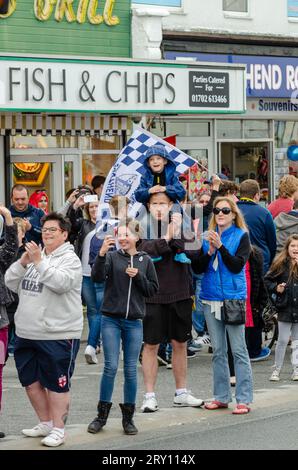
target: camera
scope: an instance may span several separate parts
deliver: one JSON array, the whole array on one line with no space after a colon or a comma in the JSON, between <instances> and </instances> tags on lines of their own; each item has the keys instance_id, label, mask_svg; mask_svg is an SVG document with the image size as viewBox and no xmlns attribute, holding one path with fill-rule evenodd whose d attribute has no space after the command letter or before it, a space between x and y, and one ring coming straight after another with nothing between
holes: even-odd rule
<instances>
[{"instance_id":1,"label":"camera","mask_svg":"<svg viewBox=\"0 0 298 470\"><path fill-rule=\"evenodd\" d=\"M92 195L93 193L93 192L92 188L87 185L79 185L77 189L79 190L78 195L77 193L76 198L79 198L81 196Z\"/></svg>"}]
</instances>

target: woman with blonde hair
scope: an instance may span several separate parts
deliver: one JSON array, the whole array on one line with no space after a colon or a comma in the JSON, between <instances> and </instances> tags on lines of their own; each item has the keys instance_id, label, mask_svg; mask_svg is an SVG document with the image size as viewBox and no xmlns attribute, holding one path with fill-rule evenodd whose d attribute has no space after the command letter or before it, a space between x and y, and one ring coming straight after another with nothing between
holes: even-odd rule
<instances>
[{"instance_id":1,"label":"woman with blonde hair","mask_svg":"<svg viewBox=\"0 0 298 470\"><path fill-rule=\"evenodd\" d=\"M272 215L274 219L282 212L287 213L293 209L294 202L298 197L298 179L293 175L286 175L282 177L279 183L278 194L278 199L269 204L268 209Z\"/></svg>"},{"instance_id":2,"label":"woman with blonde hair","mask_svg":"<svg viewBox=\"0 0 298 470\"><path fill-rule=\"evenodd\" d=\"M209 261L202 282L202 288L200 296L204 306L204 312L213 349L213 380L214 400L205 405L206 409L211 410L227 408L232 399L230 384L230 376L227 351L227 333L230 341L235 367L236 383L236 406L232 414L247 414L250 410L249 405L252 401L253 393L252 375L249 357L245 340L245 304L247 296L247 290L245 272L245 265L250 255L250 243L247 228L242 215L235 202L229 197L218 197L214 202L213 213L207 234L202 246L203 253L209 255Z\"/></svg>"},{"instance_id":3,"label":"woman with blonde hair","mask_svg":"<svg viewBox=\"0 0 298 470\"><path fill-rule=\"evenodd\" d=\"M270 378L271 381L280 381L280 373L284 360L286 349L291 336L292 357L291 359L293 368L292 381L298 381L298 234L294 234L288 238L284 247L280 254L276 256L269 271L265 277L265 283L270 297L278 312L278 322L279 334L275 352L275 360L274 369Z\"/></svg>"}]
</instances>

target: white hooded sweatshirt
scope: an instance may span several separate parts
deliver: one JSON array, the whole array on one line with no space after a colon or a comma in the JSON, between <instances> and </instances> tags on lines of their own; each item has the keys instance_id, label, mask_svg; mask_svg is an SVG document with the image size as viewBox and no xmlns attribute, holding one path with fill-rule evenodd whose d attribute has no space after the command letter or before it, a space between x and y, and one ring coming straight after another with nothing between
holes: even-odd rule
<instances>
[{"instance_id":1,"label":"white hooded sweatshirt","mask_svg":"<svg viewBox=\"0 0 298 470\"><path fill-rule=\"evenodd\" d=\"M16 334L22 338L36 340L80 339L83 327L83 318L81 296L82 270L80 261L70 243L66 242L47 256L43 250L42 255L42 261L36 266L31 263L24 269L19 260L10 266L5 275L5 282L8 288L19 295L19 304L15 316Z\"/></svg>"}]
</instances>

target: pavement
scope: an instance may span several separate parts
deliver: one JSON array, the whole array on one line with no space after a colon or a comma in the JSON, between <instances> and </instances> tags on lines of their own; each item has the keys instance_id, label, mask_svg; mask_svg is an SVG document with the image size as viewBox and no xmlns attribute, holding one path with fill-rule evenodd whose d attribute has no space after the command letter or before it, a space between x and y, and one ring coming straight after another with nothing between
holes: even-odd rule
<instances>
[{"instance_id":1,"label":"pavement","mask_svg":"<svg viewBox=\"0 0 298 470\"><path fill-rule=\"evenodd\" d=\"M98 398L98 390L103 368L103 354L98 355L99 363L95 365L87 365L84 356L84 350L86 346L86 324L81 346L77 359L75 372L72 379L72 400L67 428L67 442L57 450L78 450L185 449L230 448L232 442L227 437L232 429L235 436L234 443L237 448L276 448L282 441L280 429L276 429L276 441L270 439L270 433L266 436L267 442L258 440L252 429L261 428L269 423L283 422L286 430L296 416L298 421L297 399L298 383L290 381L291 371L289 350L285 359L285 364L279 384L268 381L273 363L273 355L268 360L252 364L254 381L254 401L251 412L246 416L235 416L231 414L232 406L227 410L208 411L202 408L178 408L172 406L175 389L172 371L164 367L160 367L156 389L160 411L153 413L140 413L144 390L141 366L138 367L139 387L137 401L138 408L135 417L135 423L139 430L139 435L133 436L124 436L121 424L121 414L118 403L122 402L123 376L123 367L121 361L115 384L112 409L106 426L97 436L86 432L89 422L95 417ZM6 437L0 441L0 450L43 450L48 449L40 445L40 440L22 436L21 429L34 426L37 422L34 412L18 380L13 358L9 358L7 365L4 369L3 386L3 407L1 419L1 430L5 431ZM207 401L212 399L212 357L207 348L188 361L188 387L194 395ZM297 438L291 444L286 439L283 445L298 449ZM238 439L243 432L243 441ZM272 433L275 437L273 425Z\"/></svg>"}]
</instances>

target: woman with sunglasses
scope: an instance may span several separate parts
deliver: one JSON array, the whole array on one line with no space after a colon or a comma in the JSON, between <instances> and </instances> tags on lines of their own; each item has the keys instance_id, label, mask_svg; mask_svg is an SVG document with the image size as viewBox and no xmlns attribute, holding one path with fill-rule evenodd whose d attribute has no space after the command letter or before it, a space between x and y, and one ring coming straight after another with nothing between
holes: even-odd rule
<instances>
[{"instance_id":1,"label":"woman with sunglasses","mask_svg":"<svg viewBox=\"0 0 298 470\"><path fill-rule=\"evenodd\" d=\"M214 400L204 406L207 410L227 408L232 399L227 350L227 339L226 334L228 334L235 364L236 382L236 406L232 414L247 414L250 410L249 405L252 401L253 389L251 368L245 340L245 324L233 325L224 323L222 312L224 300L239 300L245 302L247 295L247 290L245 274L245 266L250 253L250 243L247 228L243 218L235 202L230 197L218 197L214 202L213 212L206 238L203 242L203 253L209 255L210 259L203 279L200 297L204 306L204 312L213 348L213 360Z\"/></svg>"}]
</instances>

